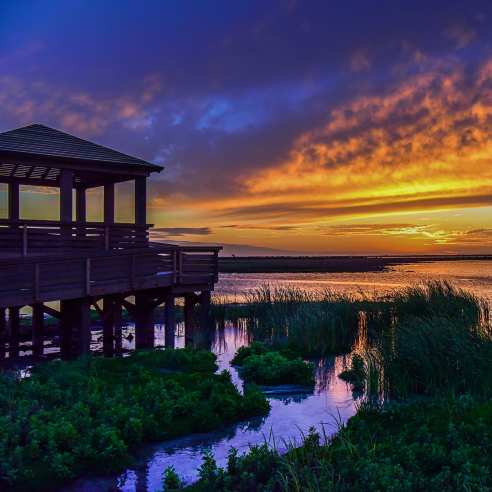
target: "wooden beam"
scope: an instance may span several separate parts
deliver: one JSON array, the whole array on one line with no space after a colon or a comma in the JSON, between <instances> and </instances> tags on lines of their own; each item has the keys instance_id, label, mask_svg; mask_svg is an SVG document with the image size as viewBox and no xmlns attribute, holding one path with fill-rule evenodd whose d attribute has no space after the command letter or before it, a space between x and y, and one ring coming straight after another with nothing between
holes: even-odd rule
<instances>
[{"instance_id":1,"label":"wooden beam","mask_svg":"<svg viewBox=\"0 0 492 492\"><path fill-rule=\"evenodd\" d=\"M122 300L122 305L133 318L135 317L136 313L136 306L125 299Z\"/></svg>"},{"instance_id":2,"label":"wooden beam","mask_svg":"<svg viewBox=\"0 0 492 492\"><path fill-rule=\"evenodd\" d=\"M41 304L43 312L47 314L52 317L56 318L57 319L61 319L61 312L58 311L46 305Z\"/></svg>"},{"instance_id":3,"label":"wooden beam","mask_svg":"<svg viewBox=\"0 0 492 492\"><path fill-rule=\"evenodd\" d=\"M104 185L104 220L105 224L113 224L115 215L115 188L114 183L109 183Z\"/></svg>"},{"instance_id":4,"label":"wooden beam","mask_svg":"<svg viewBox=\"0 0 492 492\"><path fill-rule=\"evenodd\" d=\"M20 202L19 183L13 182L8 183L8 216L9 220L19 220L20 214Z\"/></svg>"},{"instance_id":5,"label":"wooden beam","mask_svg":"<svg viewBox=\"0 0 492 492\"><path fill-rule=\"evenodd\" d=\"M140 225L146 224L146 215L147 199L146 195L147 191L147 181L146 177L139 177L135 179L135 224Z\"/></svg>"},{"instance_id":6,"label":"wooden beam","mask_svg":"<svg viewBox=\"0 0 492 492\"><path fill-rule=\"evenodd\" d=\"M73 187L74 175L73 171L65 169L61 171L60 180L60 220L63 222L72 222L73 218L72 191Z\"/></svg>"}]
</instances>

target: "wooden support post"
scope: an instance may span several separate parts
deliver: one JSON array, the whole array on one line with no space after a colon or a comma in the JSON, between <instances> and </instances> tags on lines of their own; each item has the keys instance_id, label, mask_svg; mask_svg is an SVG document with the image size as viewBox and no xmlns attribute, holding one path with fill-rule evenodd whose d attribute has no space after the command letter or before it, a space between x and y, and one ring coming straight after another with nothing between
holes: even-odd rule
<instances>
[{"instance_id":1,"label":"wooden support post","mask_svg":"<svg viewBox=\"0 0 492 492\"><path fill-rule=\"evenodd\" d=\"M114 352L114 348L115 314L115 300L113 296L105 296L103 300L103 350L104 356L108 357L112 356Z\"/></svg>"},{"instance_id":2,"label":"wooden support post","mask_svg":"<svg viewBox=\"0 0 492 492\"><path fill-rule=\"evenodd\" d=\"M214 333L212 324L211 315L211 292L207 290L208 291L202 291L199 297L200 309L200 321L199 332L197 335L198 341L195 341L195 345L196 345L202 348L210 349Z\"/></svg>"},{"instance_id":3,"label":"wooden support post","mask_svg":"<svg viewBox=\"0 0 492 492\"><path fill-rule=\"evenodd\" d=\"M91 332L91 326L90 309L91 303L89 298L83 298L77 300L77 316L78 346L77 353L84 355L90 354Z\"/></svg>"},{"instance_id":4,"label":"wooden support post","mask_svg":"<svg viewBox=\"0 0 492 492\"><path fill-rule=\"evenodd\" d=\"M18 221L20 217L20 202L19 183L15 182L10 182L8 185L8 217L10 221Z\"/></svg>"},{"instance_id":5,"label":"wooden support post","mask_svg":"<svg viewBox=\"0 0 492 492\"><path fill-rule=\"evenodd\" d=\"M4 308L0 308L0 360L5 358L5 346L7 326L6 323L6 309Z\"/></svg>"},{"instance_id":6,"label":"wooden support post","mask_svg":"<svg viewBox=\"0 0 492 492\"><path fill-rule=\"evenodd\" d=\"M60 221L64 224L62 227L61 235L63 239L64 248L69 249L71 238L72 233L71 224L73 220L73 212L72 193L74 177L73 171L65 169L61 171L59 183L60 189Z\"/></svg>"},{"instance_id":7,"label":"wooden support post","mask_svg":"<svg viewBox=\"0 0 492 492\"><path fill-rule=\"evenodd\" d=\"M65 169L64 168L61 172L59 184L60 184L60 221L67 223L71 223L73 218L73 213L72 194L74 175L73 171Z\"/></svg>"},{"instance_id":8,"label":"wooden support post","mask_svg":"<svg viewBox=\"0 0 492 492\"><path fill-rule=\"evenodd\" d=\"M110 225L114 224L115 209L114 202L115 192L114 183L104 184L104 214L105 236L105 250L110 250L112 246L111 235L112 230Z\"/></svg>"},{"instance_id":9,"label":"wooden support post","mask_svg":"<svg viewBox=\"0 0 492 492\"><path fill-rule=\"evenodd\" d=\"M61 346L60 346L62 358L69 359L76 355L85 354L90 354L91 331L90 322L90 309L91 303L89 297L69 300L61 301L61 321L60 325L61 331Z\"/></svg>"},{"instance_id":10,"label":"wooden support post","mask_svg":"<svg viewBox=\"0 0 492 492\"><path fill-rule=\"evenodd\" d=\"M185 347L193 346L194 340L194 316L195 295L186 294L184 300L184 314L185 336Z\"/></svg>"},{"instance_id":11,"label":"wooden support post","mask_svg":"<svg viewBox=\"0 0 492 492\"><path fill-rule=\"evenodd\" d=\"M165 307L164 311L165 329L165 348L175 348L175 333L176 329L175 308L175 301L174 294L169 291L165 297Z\"/></svg>"},{"instance_id":12,"label":"wooden support post","mask_svg":"<svg viewBox=\"0 0 492 492\"><path fill-rule=\"evenodd\" d=\"M135 179L135 224L140 225L146 225L147 218L146 217L146 192L146 177L142 176Z\"/></svg>"},{"instance_id":13,"label":"wooden support post","mask_svg":"<svg viewBox=\"0 0 492 492\"><path fill-rule=\"evenodd\" d=\"M86 188L76 188L76 221L82 223L86 222Z\"/></svg>"},{"instance_id":14,"label":"wooden support post","mask_svg":"<svg viewBox=\"0 0 492 492\"><path fill-rule=\"evenodd\" d=\"M200 329L209 331L212 329L211 316L211 293L208 289L207 291L202 291L200 295Z\"/></svg>"},{"instance_id":15,"label":"wooden support post","mask_svg":"<svg viewBox=\"0 0 492 492\"><path fill-rule=\"evenodd\" d=\"M20 307L10 307L9 310L9 358L15 358L19 356L19 341L20 319Z\"/></svg>"},{"instance_id":16,"label":"wooden support post","mask_svg":"<svg viewBox=\"0 0 492 492\"><path fill-rule=\"evenodd\" d=\"M32 306L32 352L33 356L38 357L42 356L44 351L44 343L43 339L44 333L44 316L43 305L38 303Z\"/></svg>"},{"instance_id":17,"label":"wooden support post","mask_svg":"<svg viewBox=\"0 0 492 492\"><path fill-rule=\"evenodd\" d=\"M117 297L119 298L115 299L113 310L114 322L114 352L117 356L122 354L122 305L121 298Z\"/></svg>"},{"instance_id":18,"label":"wooden support post","mask_svg":"<svg viewBox=\"0 0 492 492\"><path fill-rule=\"evenodd\" d=\"M105 224L114 224L115 209L114 211L115 195L115 188L114 183L109 183L104 185L104 220Z\"/></svg>"},{"instance_id":19,"label":"wooden support post","mask_svg":"<svg viewBox=\"0 0 492 492\"><path fill-rule=\"evenodd\" d=\"M73 305L73 301L69 300L62 300L60 303L61 320L60 321L60 351L62 359L70 359L73 355L73 326L74 320Z\"/></svg>"},{"instance_id":20,"label":"wooden support post","mask_svg":"<svg viewBox=\"0 0 492 492\"><path fill-rule=\"evenodd\" d=\"M138 292L135 295L135 349L148 349L154 347L154 334L153 311L152 301L146 293Z\"/></svg>"}]
</instances>

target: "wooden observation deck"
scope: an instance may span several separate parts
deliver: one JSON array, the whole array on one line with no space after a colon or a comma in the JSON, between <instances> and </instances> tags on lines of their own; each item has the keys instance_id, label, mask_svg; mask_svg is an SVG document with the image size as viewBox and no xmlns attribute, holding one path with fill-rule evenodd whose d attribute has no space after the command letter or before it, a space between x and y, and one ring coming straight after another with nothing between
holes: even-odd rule
<instances>
[{"instance_id":1,"label":"wooden observation deck","mask_svg":"<svg viewBox=\"0 0 492 492\"><path fill-rule=\"evenodd\" d=\"M218 253L221 247L181 247L148 241L150 225L146 219L146 186L149 173L162 171L161 167L42 125L31 125L0 134L0 182L8 185L8 217L0 220L0 357L15 357L19 355L20 337L20 309L29 305L32 310L32 356L42 356L44 351L44 322L46 313L59 319L60 349L63 358L90 352L91 332L91 306L99 313L103 326L103 349L107 356L121 350L121 320L124 307L135 323L135 348L151 348L154 344L153 310L164 302L166 346L174 346L175 322L174 306L176 297L184 297L186 343L192 343L196 332L193 313L198 303L201 330L209 327L210 294L218 277ZM20 217L20 185L59 187L60 202L59 220L25 220ZM116 223L115 218L115 183L132 180L135 186L135 223ZM88 222L86 218L86 189L104 187L104 221ZM46 304L59 301L59 310Z\"/></svg>"}]
</instances>

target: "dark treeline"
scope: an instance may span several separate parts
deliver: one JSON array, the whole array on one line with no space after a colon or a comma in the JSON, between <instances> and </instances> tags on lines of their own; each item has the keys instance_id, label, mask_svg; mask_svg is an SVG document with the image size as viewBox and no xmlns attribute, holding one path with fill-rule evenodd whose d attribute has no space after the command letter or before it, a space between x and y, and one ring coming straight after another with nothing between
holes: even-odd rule
<instances>
[{"instance_id":1,"label":"dark treeline","mask_svg":"<svg viewBox=\"0 0 492 492\"><path fill-rule=\"evenodd\" d=\"M219 257L219 272L224 273L338 273L369 272L379 272L393 265L434 261L492 260L492 255L464 255L458 256L432 255L424 256L294 256L268 256L262 257L258 256L244 257L235 256L231 257Z\"/></svg>"}]
</instances>

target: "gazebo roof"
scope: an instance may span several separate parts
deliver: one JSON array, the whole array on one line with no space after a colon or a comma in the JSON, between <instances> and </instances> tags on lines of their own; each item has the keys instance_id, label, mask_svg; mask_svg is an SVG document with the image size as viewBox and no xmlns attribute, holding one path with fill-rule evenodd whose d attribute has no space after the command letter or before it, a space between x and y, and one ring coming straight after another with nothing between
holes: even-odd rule
<instances>
[{"instance_id":1,"label":"gazebo roof","mask_svg":"<svg viewBox=\"0 0 492 492\"><path fill-rule=\"evenodd\" d=\"M6 180L35 181L50 181L54 185L58 180L60 168L69 168L75 170L76 182L88 186L95 186L107 180L116 181L122 181L136 175L147 175L155 171L162 171L162 167L98 144L85 140L64 132L39 124L34 124L24 127L0 133L0 179Z\"/></svg>"}]
</instances>

